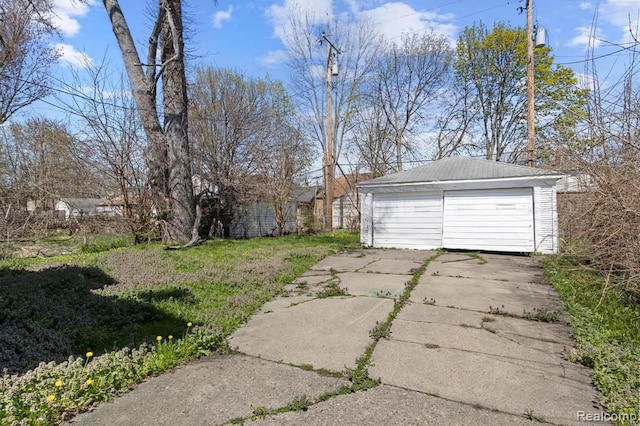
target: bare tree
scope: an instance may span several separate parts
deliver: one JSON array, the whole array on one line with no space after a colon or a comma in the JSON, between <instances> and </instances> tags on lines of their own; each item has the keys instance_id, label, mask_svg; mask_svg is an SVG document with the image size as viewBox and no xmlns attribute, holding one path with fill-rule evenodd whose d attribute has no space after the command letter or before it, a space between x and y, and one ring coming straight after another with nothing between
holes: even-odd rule
<instances>
[{"instance_id":1,"label":"bare tree","mask_svg":"<svg viewBox=\"0 0 640 426\"><path fill-rule=\"evenodd\" d=\"M403 150L411 148L408 138L409 134L416 132L425 121L428 113L427 109L442 91L447 81L453 53L446 38L432 33L425 33L421 35L415 34L403 35L400 43L388 43L377 61L370 78L374 96L370 99L371 107L381 108L392 131L396 154L396 170L400 171L403 167Z\"/></svg>"},{"instance_id":2,"label":"bare tree","mask_svg":"<svg viewBox=\"0 0 640 426\"><path fill-rule=\"evenodd\" d=\"M102 0L120 48L148 144L147 154L149 170L149 181L153 191L154 201L166 225L162 238L169 243L195 243L198 239L195 202L193 192L189 141L188 136L187 91L183 34L182 4L181 0L160 0L155 20L149 39L146 62L141 60L125 17L117 0ZM158 85L162 81L162 125L157 103ZM160 63L155 61L159 55Z\"/></svg>"},{"instance_id":3,"label":"bare tree","mask_svg":"<svg viewBox=\"0 0 640 426\"><path fill-rule=\"evenodd\" d=\"M290 203L295 180L309 162L309 147L300 130L294 106L282 83L268 79L249 78L237 71L226 69L200 68L196 70L196 78L191 88L190 130L194 144L194 169L205 186L204 190L212 186L214 193L208 195L213 205L213 226L220 221L224 228L225 235L229 236L233 219L251 202L263 202L271 204L276 212L279 233L284 229L285 211Z\"/></svg>"},{"instance_id":4,"label":"bare tree","mask_svg":"<svg viewBox=\"0 0 640 426\"><path fill-rule=\"evenodd\" d=\"M364 104L362 108L354 113L354 124L350 136L348 152L354 156L355 162L364 166L371 172L373 178L383 176L392 171L395 158L395 141L392 129L383 110L380 108Z\"/></svg>"},{"instance_id":5,"label":"bare tree","mask_svg":"<svg viewBox=\"0 0 640 426\"><path fill-rule=\"evenodd\" d=\"M98 66L92 66L84 70L83 74L75 73L73 84L76 94L71 97L62 97L57 101L80 119L81 126L78 132L79 158L95 169L104 177L104 187L108 189L113 203L121 207L124 220L138 242L148 239L153 230L152 207L146 178L147 168L144 153L146 140L129 86L122 75L114 81L110 79L111 71L104 63Z\"/></svg>"},{"instance_id":6,"label":"bare tree","mask_svg":"<svg viewBox=\"0 0 640 426\"><path fill-rule=\"evenodd\" d=\"M353 16L337 15L333 21L324 25L319 25L320 19L312 13L302 13L298 10L293 10L290 15L286 32L285 43L288 48L288 64L291 70L291 84L302 115L308 117L305 123L307 135L326 153L327 143L327 86L325 78L327 74L327 51L319 45L323 32L342 53L337 56L338 75L332 77L332 118L333 152L331 156L334 167L339 157L346 137L353 126L360 99L362 95L361 89L367 73L371 71L379 47L380 39L372 25L365 21L356 21ZM325 172L325 189L328 177Z\"/></svg>"},{"instance_id":7,"label":"bare tree","mask_svg":"<svg viewBox=\"0 0 640 426\"><path fill-rule=\"evenodd\" d=\"M50 14L51 2L47 0L3 0L0 6L0 124L4 123L19 110L50 94L51 90L46 84L50 79L49 68L57 60L59 54L49 41L56 31L47 18Z\"/></svg>"}]
</instances>

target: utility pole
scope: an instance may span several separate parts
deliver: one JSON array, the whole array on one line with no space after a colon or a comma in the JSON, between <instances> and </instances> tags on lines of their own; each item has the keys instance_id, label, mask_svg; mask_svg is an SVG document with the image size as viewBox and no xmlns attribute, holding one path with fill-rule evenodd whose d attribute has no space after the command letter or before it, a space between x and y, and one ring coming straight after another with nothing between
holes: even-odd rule
<instances>
[{"instance_id":1,"label":"utility pole","mask_svg":"<svg viewBox=\"0 0 640 426\"><path fill-rule=\"evenodd\" d=\"M534 50L533 27L533 0L526 0L527 24L526 32L527 34L527 107L528 111L527 118L528 159L528 166L535 167L536 156L535 149L535 113L534 94L535 90L534 73Z\"/></svg>"},{"instance_id":2,"label":"utility pole","mask_svg":"<svg viewBox=\"0 0 640 426\"><path fill-rule=\"evenodd\" d=\"M333 230L333 202L335 187L335 175L334 166L335 160L334 156L332 106L332 76L338 75L337 66L337 54L341 53L339 49L335 47L323 31L322 38L327 44L327 132L326 149L324 163L325 161L325 195L324 199L325 203L324 209L325 215L325 229L329 231Z\"/></svg>"}]
</instances>

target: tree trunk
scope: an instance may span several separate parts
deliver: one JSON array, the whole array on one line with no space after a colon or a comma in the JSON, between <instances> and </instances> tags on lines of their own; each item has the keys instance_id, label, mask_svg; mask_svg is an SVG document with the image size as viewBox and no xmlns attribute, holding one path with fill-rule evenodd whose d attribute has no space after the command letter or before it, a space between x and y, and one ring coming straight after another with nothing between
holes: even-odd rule
<instances>
[{"instance_id":1,"label":"tree trunk","mask_svg":"<svg viewBox=\"0 0 640 426\"><path fill-rule=\"evenodd\" d=\"M191 240L195 217L195 204L193 193L188 135L187 98L181 4L181 0L169 0L165 2L167 9L162 25L161 38L162 42L161 59L164 68L162 76L164 120L164 132L168 148L168 164L169 206L171 214L168 231L169 235L164 238L170 242L185 242Z\"/></svg>"},{"instance_id":2,"label":"tree trunk","mask_svg":"<svg viewBox=\"0 0 640 426\"><path fill-rule=\"evenodd\" d=\"M129 28L119 4L117 0L102 0L120 48L135 100L147 138L147 157L149 169L149 179L157 212L158 218L167 222L163 239L166 243L184 243L190 240L195 218L195 206L191 176L189 145L187 134L187 102L184 60L182 14L180 0L161 0L157 20L150 39L148 62L154 62L158 40L161 46L161 64L147 63L148 70L146 74ZM156 85L161 75L163 90L164 129L161 125L156 105Z\"/></svg>"}]
</instances>

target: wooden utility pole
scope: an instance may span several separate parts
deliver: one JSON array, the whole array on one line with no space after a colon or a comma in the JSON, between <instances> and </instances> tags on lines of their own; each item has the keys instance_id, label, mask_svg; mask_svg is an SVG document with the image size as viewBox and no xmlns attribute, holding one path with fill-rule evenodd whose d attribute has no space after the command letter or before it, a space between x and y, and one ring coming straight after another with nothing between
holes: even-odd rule
<instances>
[{"instance_id":1,"label":"wooden utility pole","mask_svg":"<svg viewBox=\"0 0 640 426\"><path fill-rule=\"evenodd\" d=\"M327 130L326 153L326 173L327 177L326 186L326 213L325 224L326 230L332 231L333 227L333 203L335 183L334 180L335 176L333 164L333 150L332 95L332 65L331 61L332 49L331 44L327 42L328 48L327 71Z\"/></svg>"},{"instance_id":2,"label":"wooden utility pole","mask_svg":"<svg viewBox=\"0 0 640 426\"><path fill-rule=\"evenodd\" d=\"M535 147L535 113L534 94L535 90L534 73L534 50L533 27L533 0L526 0L527 24L526 32L527 34L527 105L528 109L527 122L528 156L528 166L535 167L536 158Z\"/></svg>"},{"instance_id":3,"label":"wooden utility pole","mask_svg":"<svg viewBox=\"0 0 640 426\"><path fill-rule=\"evenodd\" d=\"M325 195L324 199L325 203L324 209L325 217L325 229L329 231L333 230L333 202L335 187L334 154L332 108L332 76L337 74L337 67L334 61L337 54L342 53L333 44L323 32L322 38L327 44L327 132L325 159Z\"/></svg>"}]
</instances>

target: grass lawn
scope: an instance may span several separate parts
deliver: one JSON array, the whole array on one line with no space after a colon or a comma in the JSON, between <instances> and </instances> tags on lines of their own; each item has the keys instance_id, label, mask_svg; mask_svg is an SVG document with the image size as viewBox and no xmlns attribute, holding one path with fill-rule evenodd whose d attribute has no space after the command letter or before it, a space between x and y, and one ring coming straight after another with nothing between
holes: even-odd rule
<instances>
[{"instance_id":1,"label":"grass lawn","mask_svg":"<svg viewBox=\"0 0 640 426\"><path fill-rule=\"evenodd\" d=\"M280 292L282 288L324 256L351 247L358 247L358 234L335 233L309 236L294 236L245 240L215 240L187 250L167 251L159 247L134 247L45 258L11 259L0 262L0 364L4 372L0 380L0 424L8 424L25 419L28 424L49 424L59 422L97 402L111 399L145 378L168 370L195 357L225 348L225 339L262 305Z\"/></svg>"},{"instance_id":2,"label":"grass lawn","mask_svg":"<svg viewBox=\"0 0 640 426\"><path fill-rule=\"evenodd\" d=\"M568 357L573 361L581 363L593 369L594 384L603 394L602 402L617 423L624 424L637 424L640 420L640 305L624 292L607 282L606 277L589 270L579 264L563 258L550 256L545 258L544 266L547 276L560 294L571 317L577 340L577 350Z\"/></svg>"}]
</instances>

